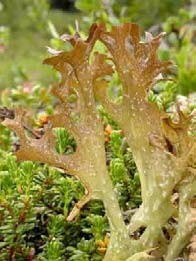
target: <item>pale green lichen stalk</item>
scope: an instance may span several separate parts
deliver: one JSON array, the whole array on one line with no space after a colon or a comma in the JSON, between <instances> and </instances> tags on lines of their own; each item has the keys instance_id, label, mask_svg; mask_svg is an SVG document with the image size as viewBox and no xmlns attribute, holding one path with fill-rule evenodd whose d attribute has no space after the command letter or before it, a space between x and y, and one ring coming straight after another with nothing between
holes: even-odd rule
<instances>
[{"instance_id":1,"label":"pale green lichen stalk","mask_svg":"<svg viewBox=\"0 0 196 261\"><path fill-rule=\"evenodd\" d=\"M131 252L129 248L130 242L128 230L124 223L116 195L112 187L112 183L107 170L104 143L105 143L104 132L101 120L96 109L95 99L93 93L93 89L94 83L98 77L113 72L111 66L104 63L104 55L95 54L95 62L90 66L89 59L92 49L97 38L100 33L100 27L94 26L87 41L83 41L82 39L75 37L69 39L73 46L73 50L69 52L63 52L51 58L46 59L44 62L51 65L61 73L62 77L61 83L53 89L53 94L58 98L60 105L57 112L53 115L49 117L49 124L46 126L44 135L39 139L35 139L27 136L25 132L24 123L27 116L25 111L22 109L15 110L15 119L6 119L3 124L16 132L20 139L20 148L16 153L18 160L31 160L43 162L64 170L67 174L75 176L80 179L85 188L86 192L84 196L75 206L67 218L68 221L73 220L83 206L91 199L99 199L103 201L111 228L111 238L105 260L111 260L111 258L116 258L113 260L120 260L122 255L123 259L130 257ZM53 129L58 127L65 128L73 135L77 143L77 148L75 153L71 155L61 155L57 153L55 147L56 143ZM76 94L76 100L74 104L68 101L70 94ZM100 70L101 66L103 70Z\"/></svg>"},{"instance_id":2,"label":"pale green lichen stalk","mask_svg":"<svg viewBox=\"0 0 196 261\"><path fill-rule=\"evenodd\" d=\"M156 53L159 46L162 34L154 38L147 32L145 42L140 41L139 29L138 25L126 23L120 26L114 26L110 32L105 31L100 35L100 39L107 47L111 55L122 83L123 90L122 97L122 102L118 104L111 103L107 97L107 91L98 89L94 90L98 98L107 110L119 124L122 128L132 151L140 176L142 191L142 204L138 211L132 218L129 226L131 233L142 227L146 227L145 231L140 239L144 247L151 247L156 246L161 241L165 241L162 229L175 210L172 204L171 197L176 186L182 182L184 176L190 175L194 175L193 170L195 150L195 142L193 138L188 135L188 129L190 125L190 117L186 117L179 109L177 111L179 116L177 122L171 122L166 114L161 113L155 105L147 102L147 93L150 88L160 77L162 72L166 71L171 66L171 62L163 62L159 61Z\"/></svg>"}]
</instances>

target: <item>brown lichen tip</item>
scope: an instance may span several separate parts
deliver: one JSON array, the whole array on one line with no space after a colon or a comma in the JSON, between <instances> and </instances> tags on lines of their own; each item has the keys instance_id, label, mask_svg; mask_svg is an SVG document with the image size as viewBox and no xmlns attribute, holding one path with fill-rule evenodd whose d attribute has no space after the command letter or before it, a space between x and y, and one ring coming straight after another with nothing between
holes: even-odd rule
<instances>
[{"instance_id":1,"label":"brown lichen tip","mask_svg":"<svg viewBox=\"0 0 196 261\"><path fill-rule=\"evenodd\" d=\"M7 118L2 122L3 125L9 128L16 133L20 141L20 145L19 149L15 153L18 160L29 160L47 163L55 167L63 169L70 172L69 173L71 176L77 167L76 158L73 159L74 155L67 156L58 154L56 150L56 139L53 132L53 126L49 125L45 126L43 135L39 136L39 138L28 136L26 132L27 130L25 123L28 117L27 112L21 108L17 108L14 112L15 117L13 119Z\"/></svg>"},{"instance_id":2,"label":"brown lichen tip","mask_svg":"<svg viewBox=\"0 0 196 261\"><path fill-rule=\"evenodd\" d=\"M44 60L44 63L51 65L57 70L61 73L61 83L57 86L52 89L53 95L57 97L63 104L65 106L64 111L66 111L66 118L68 118L72 111L73 113L73 108L70 108L69 97L70 94L74 94L76 96L76 100L74 103L75 109L80 108L80 112L85 110L85 107L91 107L91 112L92 111L96 111L94 104L95 104L93 94L95 85L98 86L102 86L103 80L105 83L104 76L109 76L113 74L113 69L112 64L107 62L109 59L107 55L98 53L93 51L94 43L98 40L99 36L104 29L105 28L103 24L97 25L98 24L93 24L90 29L89 35L87 39L83 40L78 33L73 36L64 36L63 39L71 43L73 47L70 51L65 52L61 52L53 50L52 51L53 56ZM92 109L93 105L95 109Z\"/></svg>"},{"instance_id":3,"label":"brown lichen tip","mask_svg":"<svg viewBox=\"0 0 196 261\"><path fill-rule=\"evenodd\" d=\"M165 136L174 144L181 143L186 139L186 147L193 143L195 139L194 136L189 135L189 131L191 130L191 126L194 121L193 119L195 118L194 112L187 114L184 113L181 109L179 105L177 103L176 108L176 114L174 118L171 118L167 113L163 113L163 115L161 118L162 129Z\"/></svg>"},{"instance_id":4,"label":"brown lichen tip","mask_svg":"<svg viewBox=\"0 0 196 261\"><path fill-rule=\"evenodd\" d=\"M93 24L90 29L88 38L84 41L77 33L73 36L64 35L62 38L64 39L62 40L68 41L73 47L72 51L63 52L52 49L48 49L53 51L49 53L54 55L53 57L45 59L42 63L47 64L54 66L54 68L60 71L63 70L64 64L67 63L74 67L78 66L89 59L89 56L93 48L95 43L103 29L103 25L101 25Z\"/></svg>"},{"instance_id":5,"label":"brown lichen tip","mask_svg":"<svg viewBox=\"0 0 196 261\"><path fill-rule=\"evenodd\" d=\"M118 26L113 26L110 32L104 31L100 34L100 39L107 47L111 53L118 72L119 72L121 78L125 78L127 86L128 84L130 88L136 88L145 89L150 87L156 81L156 77L161 73L167 70L172 65L172 61L160 61L158 58L157 51L164 33L157 35L159 36L153 37L150 33L146 33L145 41L140 41L140 34L139 25L132 23L125 23Z\"/></svg>"},{"instance_id":6,"label":"brown lichen tip","mask_svg":"<svg viewBox=\"0 0 196 261\"><path fill-rule=\"evenodd\" d=\"M3 123L2 121L2 125L3 125L9 128L15 132L19 137L21 139L25 138L26 136L24 131L23 122L26 112L25 110L21 108L18 108L13 111L12 110L11 116L13 117L5 117Z\"/></svg>"},{"instance_id":7,"label":"brown lichen tip","mask_svg":"<svg viewBox=\"0 0 196 261\"><path fill-rule=\"evenodd\" d=\"M191 122L194 117L195 117L194 113L186 114L181 110L179 105L177 103L176 106L176 110L178 118L178 120L173 120L166 114L162 117L162 121L173 129L177 131L182 131L187 132L190 127Z\"/></svg>"}]
</instances>

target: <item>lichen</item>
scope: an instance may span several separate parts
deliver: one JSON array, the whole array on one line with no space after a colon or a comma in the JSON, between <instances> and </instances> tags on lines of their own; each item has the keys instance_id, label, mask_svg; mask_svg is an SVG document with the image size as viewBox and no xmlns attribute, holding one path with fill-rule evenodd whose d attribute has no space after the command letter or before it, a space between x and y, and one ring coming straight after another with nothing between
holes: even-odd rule
<instances>
[{"instance_id":1,"label":"lichen","mask_svg":"<svg viewBox=\"0 0 196 261\"><path fill-rule=\"evenodd\" d=\"M148 250L156 248L150 252L158 256L164 251L167 261L172 260L179 255L184 245L187 244L192 235L194 226L190 221L191 217L189 203L195 195L195 157L196 147L194 137L189 135L189 129L191 117L185 115L177 106L178 121L174 121L167 114L160 111L155 105L148 102L146 98L147 93L159 77L161 73L167 71L173 64L169 61L159 61L157 52L163 33L154 38L147 32L145 40L141 41L138 25L130 23L114 26L108 33L104 24L92 24L88 38L84 41L78 33L65 39L72 45L72 49L68 52L51 50L52 57L45 59L44 63L51 65L61 73L61 83L53 88L52 92L59 102L58 107L53 115L49 117L42 136L35 138L26 135L25 125L30 114L21 108L16 109L13 117L5 117L3 124L14 131L20 139L20 148L16 153L18 160L29 160L47 163L62 170L67 174L77 177L82 183L85 188L85 194L75 206L66 219L71 222L78 214L82 207L90 200L94 198L102 200L104 204L106 214L110 224L111 234L109 244L105 256L105 260L112 261L134 260L134 254L141 253L149 259ZM96 98L122 129L131 149L140 176L142 196L142 204L133 216L128 226L125 225L116 195L106 166L104 129L96 105ZM58 127L65 128L75 138L77 145L76 151L69 155L59 154L55 148L56 144L53 129ZM107 94L108 78L114 71L112 64L107 62L108 58L112 60L122 83L122 101L118 103L111 102ZM175 189L179 194L178 226L176 233L168 247L163 229L170 217L177 211L171 199ZM108 50L108 54L99 54L93 50L96 40L103 42ZM131 239L130 234L136 231L142 227L146 229L138 240ZM76 98L71 102L69 98L74 94Z\"/></svg>"}]
</instances>

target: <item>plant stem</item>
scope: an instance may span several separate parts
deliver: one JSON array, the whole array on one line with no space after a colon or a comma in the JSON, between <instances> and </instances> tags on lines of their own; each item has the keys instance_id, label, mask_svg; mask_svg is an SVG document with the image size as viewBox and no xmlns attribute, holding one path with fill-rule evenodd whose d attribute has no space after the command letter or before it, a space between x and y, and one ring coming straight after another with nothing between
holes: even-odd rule
<instances>
[{"instance_id":1,"label":"plant stem","mask_svg":"<svg viewBox=\"0 0 196 261\"><path fill-rule=\"evenodd\" d=\"M106 178L106 182L103 188L102 194L102 198L105 208L106 214L108 218L111 230L111 234L110 241L104 260L108 260L116 261L125 260L131 256L132 252L131 245L131 241L129 235L128 230L124 222L122 214L119 205L116 195L112 186L112 183L109 176L107 174Z\"/></svg>"},{"instance_id":2,"label":"plant stem","mask_svg":"<svg viewBox=\"0 0 196 261\"><path fill-rule=\"evenodd\" d=\"M186 184L182 184L180 189L179 196L180 200L179 207L179 219L178 224L177 231L170 244L168 248L167 254L165 260L170 261L172 261L176 259L179 255L184 247L186 246L190 239L192 235L192 233L195 227L195 222L190 220L195 218L191 216L190 201L196 194L196 181L192 181L194 182Z\"/></svg>"}]
</instances>

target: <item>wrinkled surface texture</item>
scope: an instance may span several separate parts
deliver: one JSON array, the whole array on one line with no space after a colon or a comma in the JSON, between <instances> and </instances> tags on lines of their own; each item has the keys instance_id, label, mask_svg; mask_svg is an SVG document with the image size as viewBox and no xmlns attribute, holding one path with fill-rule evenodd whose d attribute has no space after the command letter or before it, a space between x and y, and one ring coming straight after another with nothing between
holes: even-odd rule
<instances>
[{"instance_id":1,"label":"wrinkled surface texture","mask_svg":"<svg viewBox=\"0 0 196 261\"><path fill-rule=\"evenodd\" d=\"M146 33L145 39L141 39L138 25L129 23L113 27L108 32L104 24L92 25L87 40L82 40L78 32L73 36L64 36L64 40L69 42L72 46L71 52L60 52L50 49L53 56L45 60L44 63L51 65L61 73L61 83L53 88L52 93L59 101L59 106L54 115L50 116L42 137L35 139L26 135L24 126L29 114L20 108L16 110L14 119L5 119L4 125L12 129L20 137L20 148L16 153L18 160L29 160L43 162L64 170L67 174L75 176L80 179L86 190L86 194L76 205L68 217L69 221L73 220L84 204L94 197L103 201L111 230L110 242L104 260L147 260L153 255L156 259L163 258L168 261L172 261L179 256L184 247L189 243L194 231L195 211L192 202L196 194L195 165L195 139L188 133L193 115L185 115L177 105L175 120L165 113L159 111L155 104L147 102L147 91L161 78L161 73L166 72L173 64L168 61L159 61L157 52L163 33L153 38L151 34ZM142 204L133 216L128 226L124 223L117 197L113 189L110 177L107 170L104 143L104 132L101 120L97 111L95 98L103 105L105 109L121 127L133 154L140 176L142 192ZM52 129L57 127L66 128L74 137L77 143L77 150L71 155L59 155L55 148L55 138ZM116 69L122 84L122 102L115 103L108 98L107 91L108 79ZM168 239L165 235L164 230L171 218L175 218L177 224L175 233ZM97 40L101 41L106 47L108 51L105 55L92 50ZM139 228L146 228L137 240L131 237ZM178 202L173 199L174 191L178 196ZM69 99L71 94L75 95L74 102Z\"/></svg>"}]
</instances>

